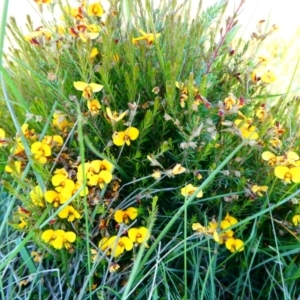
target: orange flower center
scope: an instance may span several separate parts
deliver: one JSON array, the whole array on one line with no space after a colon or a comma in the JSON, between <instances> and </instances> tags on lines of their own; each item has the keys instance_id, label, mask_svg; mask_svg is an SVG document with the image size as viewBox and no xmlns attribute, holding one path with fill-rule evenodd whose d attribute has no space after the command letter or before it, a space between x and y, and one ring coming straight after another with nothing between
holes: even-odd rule
<instances>
[{"instance_id":1,"label":"orange flower center","mask_svg":"<svg viewBox=\"0 0 300 300\"><path fill-rule=\"evenodd\" d=\"M93 92L91 87L89 86L88 86L84 89L85 95L89 98L91 98L92 94L92 92Z\"/></svg>"},{"instance_id":2,"label":"orange flower center","mask_svg":"<svg viewBox=\"0 0 300 300\"><path fill-rule=\"evenodd\" d=\"M292 176L288 171L284 176L285 179L292 179Z\"/></svg>"}]
</instances>

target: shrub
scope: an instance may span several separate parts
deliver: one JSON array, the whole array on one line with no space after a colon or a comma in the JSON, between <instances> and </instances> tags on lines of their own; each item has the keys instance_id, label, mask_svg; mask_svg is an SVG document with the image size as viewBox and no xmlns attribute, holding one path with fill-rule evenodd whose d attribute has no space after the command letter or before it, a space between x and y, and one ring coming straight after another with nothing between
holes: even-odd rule
<instances>
[{"instance_id":1,"label":"shrub","mask_svg":"<svg viewBox=\"0 0 300 300\"><path fill-rule=\"evenodd\" d=\"M75 8L50 1L35 1L43 8L60 7L61 18L34 29L28 16L28 34L23 35L14 19L10 20L7 31L15 44L3 55L1 117L0 139L2 166L2 237L5 241L1 248L2 298L35 298L118 299L226 299L293 298L300 294L297 285L298 276L299 216L297 185L300 181L299 134L289 128L284 112L289 108L281 102L271 106L270 87L276 83L276 76L265 60L251 51L263 44L275 29L255 33L250 41L234 40L239 16L244 0L224 22L225 0L199 12L195 19L189 20L189 4L178 6L175 0L152 9L149 1L144 8L140 1L111 1L104 11L101 2L89 3L83 1ZM291 108L295 116L299 113L296 104Z\"/></svg>"}]
</instances>

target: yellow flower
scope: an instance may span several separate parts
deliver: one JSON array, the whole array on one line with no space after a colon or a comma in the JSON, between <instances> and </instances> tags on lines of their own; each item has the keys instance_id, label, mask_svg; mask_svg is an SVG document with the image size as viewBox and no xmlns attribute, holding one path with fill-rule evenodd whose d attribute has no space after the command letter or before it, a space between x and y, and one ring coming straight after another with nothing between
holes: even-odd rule
<instances>
[{"instance_id":1,"label":"yellow flower","mask_svg":"<svg viewBox=\"0 0 300 300\"><path fill-rule=\"evenodd\" d=\"M16 143L14 147L10 149L10 150L12 154L17 156L18 155L22 154L23 151L24 153L24 149L25 149L23 144L20 139L21 138L17 138L16 141ZM0 139L0 144L4 145L3 144L3 142L2 144Z\"/></svg>"},{"instance_id":2,"label":"yellow flower","mask_svg":"<svg viewBox=\"0 0 300 300\"><path fill-rule=\"evenodd\" d=\"M181 191L181 195L185 197L191 196L191 195L195 193L195 191L199 188L192 185L193 184L188 184L188 185L182 188ZM203 191L201 190L197 193L196 197L199 198L203 197Z\"/></svg>"},{"instance_id":3,"label":"yellow flower","mask_svg":"<svg viewBox=\"0 0 300 300\"><path fill-rule=\"evenodd\" d=\"M22 132L26 138L26 139L35 140L37 139L37 135L35 134L35 130L33 129L29 130L29 126L26 122L25 124L23 124L21 128L22 130Z\"/></svg>"},{"instance_id":4,"label":"yellow flower","mask_svg":"<svg viewBox=\"0 0 300 300\"><path fill-rule=\"evenodd\" d=\"M106 184L110 183L112 179L112 175L109 171L103 170L102 172L101 170L99 174L95 174L91 176L88 182L88 185L93 186L97 186L98 184L100 188L103 189L105 185Z\"/></svg>"},{"instance_id":5,"label":"yellow flower","mask_svg":"<svg viewBox=\"0 0 300 300\"><path fill-rule=\"evenodd\" d=\"M236 100L234 96L232 95L228 95L230 96L224 99L224 104L225 108L227 111L232 109L235 104L236 104Z\"/></svg>"},{"instance_id":6,"label":"yellow flower","mask_svg":"<svg viewBox=\"0 0 300 300\"><path fill-rule=\"evenodd\" d=\"M79 194L79 196L84 197L86 195L88 195L89 191L87 186L84 186L83 188L83 182L79 181L76 181L75 186L72 192L72 197L80 188L81 190Z\"/></svg>"},{"instance_id":7,"label":"yellow flower","mask_svg":"<svg viewBox=\"0 0 300 300\"><path fill-rule=\"evenodd\" d=\"M98 255L98 251L95 249L91 249L91 258L94 263L97 259Z\"/></svg>"},{"instance_id":8,"label":"yellow flower","mask_svg":"<svg viewBox=\"0 0 300 300\"><path fill-rule=\"evenodd\" d=\"M275 137L276 138L274 138L270 140L269 141L269 142L272 146L278 148L276 147L281 147L282 143L283 142L279 139Z\"/></svg>"},{"instance_id":9,"label":"yellow flower","mask_svg":"<svg viewBox=\"0 0 300 300\"><path fill-rule=\"evenodd\" d=\"M112 122L114 125L117 121L118 122L124 118L128 113L128 110L127 110L119 115L115 110L112 114L110 107L106 107L106 113L108 117Z\"/></svg>"},{"instance_id":10,"label":"yellow flower","mask_svg":"<svg viewBox=\"0 0 300 300\"><path fill-rule=\"evenodd\" d=\"M255 114L262 123L266 118L267 116L267 111L265 105L261 105L256 111Z\"/></svg>"},{"instance_id":11,"label":"yellow flower","mask_svg":"<svg viewBox=\"0 0 300 300\"><path fill-rule=\"evenodd\" d=\"M261 78L258 76L258 72L257 69L254 69L251 74L251 80L253 83L257 83Z\"/></svg>"},{"instance_id":12,"label":"yellow flower","mask_svg":"<svg viewBox=\"0 0 300 300\"><path fill-rule=\"evenodd\" d=\"M99 33L97 32L79 32L79 34L78 34L81 40L85 43L89 40L93 40L97 38L99 35Z\"/></svg>"},{"instance_id":13,"label":"yellow flower","mask_svg":"<svg viewBox=\"0 0 300 300\"><path fill-rule=\"evenodd\" d=\"M64 142L62 137L58 135L53 135L55 136L44 136L43 140L42 141L43 144L47 144L51 149L57 146L60 147L62 146Z\"/></svg>"},{"instance_id":14,"label":"yellow flower","mask_svg":"<svg viewBox=\"0 0 300 300\"><path fill-rule=\"evenodd\" d=\"M30 191L29 195L31 199L33 204L37 206L44 207L45 207L44 197L43 196L43 192L40 186L36 186Z\"/></svg>"},{"instance_id":15,"label":"yellow flower","mask_svg":"<svg viewBox=\"0 0 300 300\"><path fill-rule=\"evenodd\" d=\"M103 86L99 84L93 83L89 83L89 84L84 82L78 81L73 83L76 90L83 91L82 96L83 98L87 99L91 99L93 94L93 93L101 91L103 88Z\"/></svg>"},{"instance_id":16,"label":"yellow flower","mask_svg":"<svg viewBox=\"0 0 300 300\"><path fill-rule=\"evenodd\" d=\"M261 77L261 80L266 83L271 83L275 81L276 80L276 76L275 76L274 72L270 71L265 72Z\"/></svg>"},{"instance_id":17,"label":"yellow flower","mask_svg":"<svg viewBox=\"0 0 300 300\"><path fill-rule=\"evenodd\" d=\"M26 227L28 224L25 220L25 218L24 217L20 217L20 223L16 226L18 226L18 228L22 229Z\"/></svg>"},{"instance_id":18,"label":"yellow flower","mask_svg":"<svg viewBox=\"0 0 300 300\"><path fill-rule=\"evenodd\" d=\"M51 39L53 34L51 30L47 28L41 27L40 27L35 31L30 33L29 35L25 36L24 35L24 39L34 45L43 45L46 43L44 42L49 42Z\"/></svg>"},{"instance_id":19,"label":"yellow flower","mask_svg":"<svg viewBox=\"0 0 300 300\"><path fill-rule=\"evenodd\" d=\"M237 219L229 215L229 213L227 213L226 217L223 219L226 221L230 224L230 226L234 225L238 223ZM223 229L225 228L220 227Z\"/></svg>"},{"instance_id":20,"label":"yellow flower","mask_svg":"<svg viewBox=\"0 0 300 300\"><path fill-rule=\"evenodd\" d=\"M231 251L232 252L240 251L238 252L240 252L244 250L244 245L243 241L239 239L235 239L231 237L227 239L225 243L227 249Z\"/></svg>"},{"instance_id":21,"label":"yellow flower","mask_svg":"<svg viewBox=\"0 0 300 300\"><path fill-rule=\"evenodd\" d=\"M241 133L242 137L247 139L254 140L258 138L258 135L256 131L255 133L256 127L248 123L246 120L236 119L234 123L239 129Z\"/></svg>"},{"instance_id":22,"label":"yellow flower","mask_svg":"<svg viewBox=\"0 0 300 300\"><path fill-rule=\"evenodd\" d=\"M159 180L161 177L161 172L158 168L156 171L155 169L151 176L156 180Z\"/></svg>"},{"instance_id":23,"label":"yellow flower","mask_svg":"<svg viewBox=\"0 0 300 300\"><path fill-rule=\"evenodd\" d=\"M94 3L89 5L88 4L87 11L88 16L95 16L99 17L103 15L104 11L102 6L98 3Z\"/></svg>"},{"instance_id":24,"label":"yellow flower","mask_svg":"<svg viewBox=\"0 0 300 300\"><path fill-rule=\"evenodd\" d=\"M71 243L73 243L76 239L76 235L75 233L70 231L66 232L63 230L54 230L51 229L44 231L41 237L42 240L47 243L54 247L56 249L62 249L64 246L67 250L71 247Z\"/></svg>"},{"instance_id":25,"label":"yellow flower","mask_svg":"<svg viewBox=\"0 0 300 300\"><path fill-rule=\"evenodd\" d=\"M263 186L253 185L251 189L253 193L254 192L256 194L261 197L263 196L262 192L266 192L268 189L268 187L267 186Z\"/></svg>"},{"instance_id":26,"label":"yellow flower","mask_svg":"<svg viewBox=\"0 0 300 300\"><path fill-rule=\"evenodd\" d=\"M127 224L129 223L129 219L133 220L137 217L138 213L138 210L134 207L130 207L125 210L126 211L118 210L116 211L114 215L114 218L117 223L123 223Z\"/></svg>"},{"instance_id":27,"label":"yellow flower","mask_svg":"<svg viewBox=\"0 0 300 300\"><path fill-rule=\"evenodd\" d=\"M292 219L293 224L296 226L298 226L298 225L300 222L300 215L298 214L296 215L294 215Z\"/></svg>"},{"instance_id":28,"label":"yellow flower","mask_svg":"<svg viewBox=\"0 0 300 300\"><path fill-rule=\"evenodd\" d=\"M180 164L176 164L172 170L172 174L175 175L176 175L186 172L186 168L182 167L182 165Z\"/></svg>"},{"instance_id":29,"label":"yellow flower","mask_svg":"<svg viewBox=\"0 0 300 300\"><path fill-rule=\"evenodd\" d=\"M277 159L275 155L274 153L273 155L273 153L269 151L266 151L262 153L262 159L269 162L267 163L271 166L273 166L277 164Z\"/></svg>"},{"instance_id":30,"label":"yellow flower","mask_svg":"<svg viewBox=\"0 0 300 300\"><path fill-rule=\"evenodd\" d=\"M62 194L55 191L47 191L45 194L45 200L49 203L53 203L54 208L55 207L59 207L58 206L64 203L69 199L64 197L61 195Z\"/></svg>"},{"instance_id":31,"label":"yellow flower","mask_svg":"<svg viewBox=\"0 0 300 300\"><path fill-rule=\"evenodd\" d=\"M142 227L138 228L130 228L128 231L128 236L131 241L136 244L141 244L145 242L150 238L150 234L147 228L145 227ZM147 245L146 246L147 248Z\"/></svg>"},{"instance_id":32,"label":"yellow flower","mask_svg":"<svg viewBox=\"0 0 300 300\"><path fill-rule=\"evenodd\" d=\"M151 33L147 33L140 29L139 31L143 35L137 38L133 38L132 41L132 43L136 45L138 41L145 40L150 46L161 34L159 33L155 34Z\"/></svg>"},{"instance_id":33,"label":"yellow flower","mask_svg":"<svg viewBox=\"0 0 300 300\"><path fill-rule=\"evenodd\" d=\"M52 0L35 0L33 1L40 5L43 4L48 4L52 3Z\"/></svg>"},{"instance_id":34,"label":"yellow flower","mask_svg":"<svg viewBox=\"0 0 300 300\"><path fill-rule=\"evenodd\" d=\"M275 176L281 179L286 183L292 183L290 182L299 183L300 181L300 167L292 167L290 168L286 166L277 166L274 171L275 172Z\"/></svg>"},{"instance_id":35,"label":"yellow flower","mask_svg":"<svg viewBox=\"0 0 300 300\"><path fill-rule=\"evenodd\" d=\"M104 171L104 170L109 172L112 173L114 168L114 165L107 160L103 159L105 160L95 160L91 161L90 166L93 169L94 173L99 173L100 171Z\"/></svg>"},{"instance_id":36,"label":"yellow flower","mask_svg":"<svg viewBox=\"0 0 300 300\"><path fill-rule=\"evenodd\" d=\"M207 232L207 228L202 225L199 223L194 223L192 224L192 228L195 232L196 231L200 233L206 234Z\"/></svg>"},{"instance_id":37,"label":"yellow flower","mask_svg":"<svg viewBox=\"0 0 300 300\"><path fill-rule=\"evenodd\" d=\"M133 246L133 242L127 237L125 236L118 238L117 236L113 236L106 242L109 244L109 248L111 252L111 254L115 257L119 257L125 250L128 251L132 250Z\"/></svg>"},{"instance_id":38,"label":"yellow flower","mask_svg":"<svg viewBox=\"0 0 300 300\"><path fill-rule=\"evenodd\" d=\"M92 99L94 100L88 100L87 102L87 106L92 116L94 116L98 114L99 114L100 108L101 110L101 105L99 101L96 99Z\"/></svg>"},{"instance_id":39,"label":"yellow flower","mask_svg":"<svg viewBox=\"0 0 300 300\"><path fill-rule=\"evenodd\" d=\"M299 159L299 155L296 153L292 151L288 151L285 156L285 163L286 165L290 165L297 166L297 162Z\"/></svg>"},{"instance_id":40,"label":"yellow flower","mask_svg":"<svg viewBox=\"0 0 300 300\"><path fill-rule=\"evenodd\" d=\"M66 115L59 111L55 111L57 112L54 112L52 122L53 126L58 128L59 130L64 131L69 125L69 123L66 117Z\"/></svg>"},{"instance_id":41,"label":"yellow flower","mask_svg":"<svg viewBox=\"0 0 300 300\"><path fill-rule=\"evenodd\" d=\"M103 250L103 252L107 250L110 245L109 242L108 244L110 238L108 237L103 237L99 242L98 247L102 252ZM110 254L108 253L107 253L108 255Z\"/></svg>"},{"instance_id":42,"label":"yellow flower","mask_svg":"<svg viewBox=\"0 0 300 300\"><path fill-rule=\"evenodd\" d=\"M130 143L130 141L136 140L139 135L139 132L137 128L133 127L128 127L125 131L117 132L114 133L112 137L113 139L113 143L117 146L122 146L126 143L129 147Z\"/></svg>"},{"instance_id":43,"label":"yellow flower","mask_svg":"<svg viewBox=\"0 0 300 300\"><path fill-rule=\"evenodd\" d=\"M19 175L21 174L21 168L22 164L21 161L14 161L12 165L12 162L8 165L5 166L5 170L7 173L11 173Z\"/></svg>"},{"instance_id":44,"label":"yellow flower","mask_svg":"<svg viewBox=\"0 0 300 300\"><path fill-rule=\"evenodd\" d=\"M58 215L60 218L67 219L68 222L72 222L76 219L80 219L81 217L77 210L72 206L68 205L58 213Z\"/></svg>"},{"instance_id":45,"label":"yellow flower","mask_svg":"<svg viewBox=\"0 0 300 300\"><path fill-rule=\"evenodd\" d=\"M47 161L47 156L48 158L51 154L51 149L48 145L41 142L34 142L31 146L31 151L34 155L34 158L42 164L45 164Z\"/></svg>"},{"instance_id":46,"label":"yellow flower","mask_svg":"<svg viewBox=\"0 0 300 300\"><path fill-rule=\"evenodd\" d=\"M68 179L66 175L60 174L55 174L52 178L52 184L57 192L61 193L61 195L65 198L70 198L72 195L72 193L75 188L75 183L70 179Z\"/></svg>"},{"instance_id":47,"label":"yellow flower","mask_svg":"<svg viewBox=\"0 0 300 300\"><path fill-rule=\"evenodd\" d=\"M116 263L111 263L109 267L109 272L112 273L117 271L120 267L120 265Z\"/></svg>"},{"instance_id":48,"label":"yellow flower","mask_svg":"<svg viewBox=\"0 0 300 300\"><path fill-rule=\"evenodd\" d=\"M97 48L93 47L90 53L89 58L91 61L99 54L99 52Z\"/></svg>"},{"instance_id":49,"label":"yellow flower","mask_svg":"<svg viewBox=\"0 0 300 300\"><path fill-rule=\"evenodd\" d=\"M33 256L33 261L39 263L43 262L42 261L43 256L40 252L32 251L31 254L32 258Z\"/></svg>"},{"instance_id":50,"label":"yellow flower","mask_svg":"<svg viewBox=\"0 0 300 300\"><path fill-rule=\"evenodd\" d=\"M7 144L5 140L5 132L1 127L0 130L0 147L5 146Z\"/></svg>"}]
</instances>

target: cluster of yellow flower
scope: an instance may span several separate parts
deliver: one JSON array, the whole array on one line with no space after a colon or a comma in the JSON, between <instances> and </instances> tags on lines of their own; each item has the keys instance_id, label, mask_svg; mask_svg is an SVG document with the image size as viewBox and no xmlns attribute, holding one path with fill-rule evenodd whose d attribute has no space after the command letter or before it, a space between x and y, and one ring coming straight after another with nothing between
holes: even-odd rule
<instances>
[{"instance_id":1,"label":"cluster of yellow flower","mask_svg":"<svg viewBox=\"0 0 300 300\"><path fill-rule=\"evenodd\" d=\"M67 232L63 230L55 230L49 229L45 231L44 231L41 237L42 240L52 246L56 249L62 249L64 246L67 250L71 247L71 243L73 243L76 239L76 234L73 232L69 231Z\"/></svg>"},{"instance_id":2,"label":"cluster of yellow flower","mask_svg":"<svg viewBox=\"0 0 300 300\"><path fill-rule=\"evenodd\" d=\"M38 161L42 164L46 164L48 160L51 160L53 156L51 155L58 153L61 148L63 144L63 138L59 135L47 136L49 135L44 136L40 141L38 141L39 137L36 133L34 129L29 129L29 124L23 124L21 128L22 134L31 145L31 148L30 148L33 158ZM25 152L25 148L22 141L20 134L19 134L13 139L9 138L5 138L5 134L4 130L0 128L0 147L9 145L10 147L11 158L5 169L6 172L11 173L17 174L21 175L23 167L27 159Z\"/></svg>"},{"instance_id":3,"label":"cluster of yellow flower","mask_svg":"<svg viewBox=\"0 0 300 300\"><path fill-rule=\"evenodd\" d=\"M74 26L69 27L70 21L66 22L68 25L67 27L59 25L59 26L52 28L48 28L41 26L32 32L25 36L25 40L36 46L42 46L50 42L56 45L57 49L61 49L63 45L62 41L65 37L67 31L71 37L75 38L79 38L82 42L86 42L90 40L94 40L98 38L101 31L101 27L98 19L104 14L104 10L100 3L93 3L89 5L86 4L86 1L82 1L81 5L75 8L68 7L64 7L64 16L60 17L64 20L66 16L71 16L74 21ZM52 3L52 0L33 0L40 5L43 4L48 4ZM87 17L91 18L92 20L88 19ZM94 23L90 23L91 20Z\"/></svg>"},{"instance_id":4,"label":"cluster of yellow flower","mask_svg":"<svg viewBox=\"0 0 300 300\"><path fill-rule=\"evenodd\" d=\"M300 183L300 159L298 154L292 151L289 151L283 155L276 155L270 151L266 151L262 153L262 159L266 161L267 161L270 166L275 167L274 172L274 173L276 177L281 179L285 184L288 184L292 182L296 183Z\"/></svg>"},{"instance_id":5,"label":"cluster of yellow flower","mask_svg":"<svg viewBox=\"0 0 300 300\"><path fill-rule=\"evenodd\" d=\"M237 219L231 216L227 213L226 217L219 223L214 220L209 222L208 226L204 226L199 223L193 223L191 228L199 233L207 236L211 236L214 240L220 244L225 244L226 248L232 252L240 251L244 251L244 243L242 240L234 238L234 231L228 228L238 223Z\"/></svg>"},{"instance_id":6,"label":"cluster of yellow flower","mask_svg":"<svg viewBox=\"0 0 300 300\"><path fill-rule=\"evenodd\" d=\"M100 250L104 252L108 255L112 255L114 257L118 257L123 254L125 250L128 251L132 250L134 246L137 246L144 243L147 248L148 246L146 242L150 237L149 231L146 227L142 226L138 228L130 228L127 232L128 236L124 235L122 236L116 235L110 237L106 236L101 239L98 246ZM117 210L114 215L114 220L119 224L128 224L129 220L133 220L137 218L138 214L138 210L134 207L130 207L125 210Z\"/></svg>"}]
</instances>

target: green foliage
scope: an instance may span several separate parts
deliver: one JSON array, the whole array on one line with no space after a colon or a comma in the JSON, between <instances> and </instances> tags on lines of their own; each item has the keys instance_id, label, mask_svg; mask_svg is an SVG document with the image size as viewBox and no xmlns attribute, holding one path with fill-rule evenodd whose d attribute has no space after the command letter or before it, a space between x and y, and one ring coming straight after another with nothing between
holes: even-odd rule
<instances>
[{"instance_id":1,"label":"green foliage","mask_svg":"<svg viewBox=\"0 0 300 300\"><path fill-rule=\"evenodd\" d=\"M298 200L300 176L298 124L285 118L286 111L295 119L299 118L299 100L288 101L289 93L281 95L282 101L271 105L269 100L278 97L269 93L276 76L253 50L263 45L272 33L272 29L263 35L258 31L250 41L236 40L238 16L244 1L240 2L231 17L225 14L227 1L219 1L203 11L200 1L197 17L190 19L191 2L179 5L176 0L163 2L154 10L150 2L110 0L106 13L101 13L101 4L81 3L79 8L67 9L58 1L64 19L35 29L29 16L25 37L13 18L2 30L9 38L12 47L3 56L1 67L2 92L0 97L1 119L0 137L1 219L0 234L3 242L0 248L1 298L44 299L135 299L294 299L299 296L299 261L298 257L300 212Z\"/></svg>"}]
</instances>

